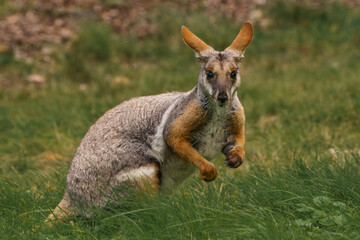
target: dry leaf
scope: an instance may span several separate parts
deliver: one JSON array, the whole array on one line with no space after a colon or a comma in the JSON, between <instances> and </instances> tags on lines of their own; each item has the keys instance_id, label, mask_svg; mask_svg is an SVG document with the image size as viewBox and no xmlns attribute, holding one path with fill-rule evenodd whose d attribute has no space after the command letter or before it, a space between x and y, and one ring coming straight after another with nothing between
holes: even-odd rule
<instances>
[{"instance_id":1,"label":"dry leaf","mask_svg":"<svg viewBox=\"0 0 360 240\"><path fill-rule=\"evenodd\" d=\"M34 83L41 84L45 83L45 77L41 76L43 75L35 74L31 74L33 75L28 76L28 81Z\"/></svg>"},{"instance_id":2,"label":"dry leaf","mask_svg":"<svg viewBox=\"0 0 360 240\"><path fill-rule=\"evenodd\" d=\"M130 83L130 79L128 77L122 76L117 76L113 79L112 84L115 85L129 85Z\"/></svg>"}]
</instances>

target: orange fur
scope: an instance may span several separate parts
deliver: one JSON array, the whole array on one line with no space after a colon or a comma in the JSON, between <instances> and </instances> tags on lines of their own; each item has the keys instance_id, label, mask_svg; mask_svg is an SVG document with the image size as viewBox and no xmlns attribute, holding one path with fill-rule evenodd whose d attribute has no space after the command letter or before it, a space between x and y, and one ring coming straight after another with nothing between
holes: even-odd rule
<instances>
[{"instance_id":1,"label":"orange fur","mask_svg":"<svg viewBox=\"0 0 360 240\"><path fill-rule=\"evenodd\" d=\"M187 44L189 46L198 53L208 49L212 49L212 47L211 47L204 42L189 30L187 27L183 26L182 25L181 32L182 30L182 35L184 40Z\"/></svg>"},{"instance_id":2,"label":"orange fur","mask_svg":"<svg viewBox=\"0 0 360 240\"><path fill-rule=\"evenodd\" d=\"M192 100L189 104L185 109L181 115L175 120L170 129L170 133L167 137L167 142L172 149L180 158L193 164L200 169L200 177L207 181L211 181L215 179L217 175L217 171L214 165L202 157L192 146L190 142L192 132L197 129L201 127L206 123L207 119L206 113L196 102L196 100Z\"/></svg>"},{"instance_id":3,"label":"orange fur","mask_svg":"<svg viewBox=\"0 0 360 240\"><path fill-rule=\"evenodd\" d=\"M230 116L230 129L231 133L233 136L235 144L235 146L232 150L231 149L227 155L227 160L234 163L237 162L238 166L241 165L244 160L245 154L243 147L245 143L245 115L243 109L244 108L240 108Z\"/></svg>"},{"instance_id":4,"label":"orange fur","mask_svg":"<svg viewBox=\"0 0 360 240\"><path fill-rule=\"evenodd\" d=\"M251 41L253 37L253 33L254 31L251 22L247 21L248 22L245 22L239 33L232 43L227 49L237 50L238 51L243 52L247 46Z\"/></svg>"}]
</instances>

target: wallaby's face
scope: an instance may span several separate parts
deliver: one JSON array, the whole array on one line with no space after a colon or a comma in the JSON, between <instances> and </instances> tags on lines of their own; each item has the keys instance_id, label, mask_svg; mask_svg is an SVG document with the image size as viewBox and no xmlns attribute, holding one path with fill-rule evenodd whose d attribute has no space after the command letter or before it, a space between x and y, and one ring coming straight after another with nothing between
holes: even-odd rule
<instances>
[{"instance_id":1,"label":"wallaby's face","mask_svg":"<svg viewBox=\"0 0 360 240\"><path fill-rule=\"evenodd\" d=\"M198 87L215 102L220 106L224 106L227 102L231 102L236 93L237 88L240 86L241 79L240 74L240 61L243 57L243 54L246 47L252 39L253 35L253 28L251 22L246 22L233 42L228 48L221 52L215 50L197 37L184 26L182 28L182 35L184 40L196 53L196 55L201 64L198 80Z\"/></svg>"},{"instance_id":2,"label":"wallaby's face","mask_svg":"<svg viewBox=\"0 0 360 240\"><path fill-rule=\"evenodd\" d=\"M213 50L208 53L206 58L200 59L201 65L198 80L198 85L201 89L203 91L213 99L213 101L222 106L231 101L237 89L240 85L241 80L240 73L240 59L239 54L235 51L228 50L221 52L215 51Z\"/></svg>"}]
</instances>

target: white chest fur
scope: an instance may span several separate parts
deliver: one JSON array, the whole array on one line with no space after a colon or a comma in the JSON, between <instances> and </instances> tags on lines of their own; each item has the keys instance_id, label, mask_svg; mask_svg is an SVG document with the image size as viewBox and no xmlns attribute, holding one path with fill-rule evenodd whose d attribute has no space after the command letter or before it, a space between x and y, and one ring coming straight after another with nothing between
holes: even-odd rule
<instances>
[{"instance_id":1,"label":"white chest fur","mask_svg":"<svg viewBox=\"0 0 360 240\"><path fill-rule=\"evenodd\" d=\"M205 126L201 132L197 133L194 137L193 145L202 156L208 160L210 160L216 156L220 152L222 148L226 143L226 123L225 119L226 109L225 107L217 107L214 112L211 121Z\"/></svg>"}]
</instances>

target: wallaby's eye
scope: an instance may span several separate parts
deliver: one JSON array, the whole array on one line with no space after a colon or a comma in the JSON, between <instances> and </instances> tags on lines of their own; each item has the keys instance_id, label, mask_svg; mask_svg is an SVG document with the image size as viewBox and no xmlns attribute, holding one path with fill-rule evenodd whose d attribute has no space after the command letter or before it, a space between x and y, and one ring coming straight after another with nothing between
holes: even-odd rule
<instances>
[{"instance_id":1,"label":"wallaby's eye","mask_svg":"<svg viewBox=\"0 0 360 240\"><path fill-rule=\"evenodd\" d=\"M235 70L233 71L232 71L230 75L232 77L230 78L236 79L237 71Z\"/></svg>"},{"instance_id":2,"label":"wallaby's eye","mask_svg":"<svg viewBox=\"0 0 360 240\"><path fill-rule=\"evenodd\" d=\"M208 70L206 72L207 80L208 80L212 79L214 75L212 71Z\"/></svg>"}]
</instances>

